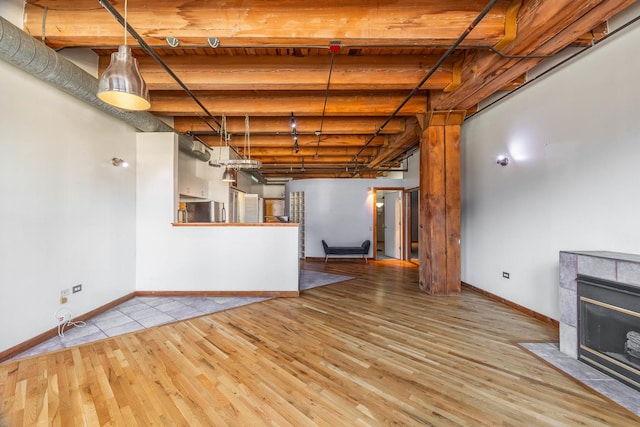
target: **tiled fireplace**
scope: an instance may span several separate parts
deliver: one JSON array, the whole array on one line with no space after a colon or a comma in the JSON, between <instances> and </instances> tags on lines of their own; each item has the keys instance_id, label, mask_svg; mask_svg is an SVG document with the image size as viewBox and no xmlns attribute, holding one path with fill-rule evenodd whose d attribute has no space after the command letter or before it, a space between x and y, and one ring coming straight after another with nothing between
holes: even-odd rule
<instances>
[{"instance_id":1,"label":"tiled fireplace","mask_svg":"<svg viewBox=\"0 0 640 427\"><path fill-rule=\"evenodd\" d=\"M640 353L638 353L640 342L640 256L636 255L608 252L560 252L560 349L563 353L580 360L636 389L640 389L640 377L636 374L640 367Z\"/></svg>"}]
</instances>

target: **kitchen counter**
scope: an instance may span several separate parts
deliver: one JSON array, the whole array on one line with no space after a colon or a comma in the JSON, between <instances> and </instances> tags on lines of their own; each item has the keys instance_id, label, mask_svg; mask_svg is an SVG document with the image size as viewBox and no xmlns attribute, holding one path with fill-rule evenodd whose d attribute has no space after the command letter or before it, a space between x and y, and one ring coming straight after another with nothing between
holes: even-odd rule
<instances>
[{"instance_id":1,"label":"kitchen counter","mask_svg":"<svg viewBox=\"0 0 640 427\"><path fill-rule=\"evenodd\" d=\"M299 228L297 223L174 223L159 221L155 222L147 221L140 223L137 232L146 237L140 239L137 248L137 290L143 292L165 292L184 293L195 292L215 294L295 296L299 294Z\"/></svg>"},{"instance_id":2,"label":"kitchen counter","mask_svg":"<svg viewBox=\"0 0 640 427\"><path fill-rule=\"evenodd\" d=\"M242 227L297 227L300 225L297 223L223 223L201 222L193 222L189 223L172 223L172 226L177 227Z\"/></svg>"}]
</instances>

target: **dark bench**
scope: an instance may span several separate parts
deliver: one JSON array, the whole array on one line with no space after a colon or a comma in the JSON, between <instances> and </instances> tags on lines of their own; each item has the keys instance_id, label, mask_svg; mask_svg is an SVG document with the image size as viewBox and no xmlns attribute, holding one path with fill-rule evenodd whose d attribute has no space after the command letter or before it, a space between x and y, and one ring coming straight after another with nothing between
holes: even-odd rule
<instances>
[{"instance_id":1,"label":"dark bench","mask_svg":"<svg viewBox=\"0 0 640 427\"><path fill-rule=\"evenodd\" d=\"M325 263L326 263L330 255L362 255L362 256L366 263L368 263L367 258L371 244L370 240L365 240L361 246L329 246L326 241L322 240L323 245L325 254Z\"/></svg>"}]
</instances>

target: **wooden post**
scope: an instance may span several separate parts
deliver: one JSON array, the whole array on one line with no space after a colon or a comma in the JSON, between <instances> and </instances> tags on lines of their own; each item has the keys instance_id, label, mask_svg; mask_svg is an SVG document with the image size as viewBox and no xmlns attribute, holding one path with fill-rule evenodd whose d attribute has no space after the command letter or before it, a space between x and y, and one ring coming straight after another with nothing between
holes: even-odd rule
<instances>
[{"instance_id":1,"label":"wooden post","mask_svg":"<svg viewBox=\"0 0 640 427\"><path fill-rule=\"evenodd\" d=\"M419 280L420 288L432 295L456 295L460 292L460 131L465 112L452 112L432 113L421 135L420 148L420 183Z\"/></svg>"}]
</instances>

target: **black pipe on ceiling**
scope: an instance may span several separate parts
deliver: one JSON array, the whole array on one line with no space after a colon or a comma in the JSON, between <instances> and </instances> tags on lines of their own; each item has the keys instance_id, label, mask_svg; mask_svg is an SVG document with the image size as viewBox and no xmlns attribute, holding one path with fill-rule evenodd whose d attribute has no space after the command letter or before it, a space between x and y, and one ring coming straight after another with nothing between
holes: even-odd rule
<instances>
[{"instance_id":1,"label":"black pipe on ceiling","mask_svg":"<svg viewBox=\"0 0 640 427\"><path fill-rule=\"evenodd\" d=\"M323 107L319 129L316 133L318 138L315 152L314 159L317 159L322 135L323 125L325 117L331 79L332 74L334 65L335 55L338 50L330 49L331 57L327 82L325 90L324 102Z\"/></svg>"},{"instance_id":2,"label":"black pipe on ceiling","mask_svg":"<svg viewBox=\"0 0 640 427\"><path fill-rule=\"evenodd\" d=\"M403 101L376 131L367 141L365 144L354 157L346 166L348 168L351 163L356 163L355 170L352 174L353 177L358 172L357 167L357 158L380 133L409 101L415 96L424 84L438 69L446 60L458 47L468 35L481 21L489 12L494 7L498 0L491 0L474 20L450 47L409 94Z\"/></svg>"}]
</instances>

